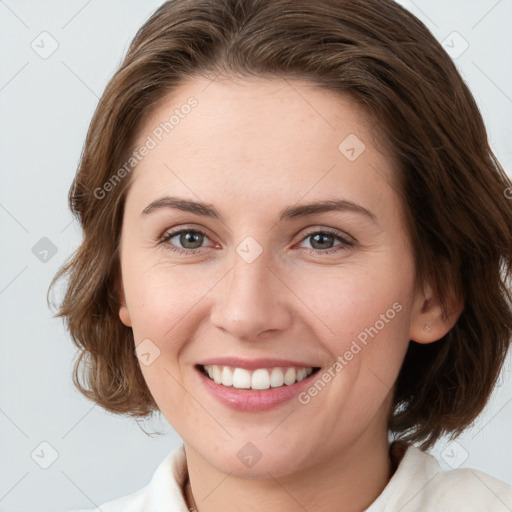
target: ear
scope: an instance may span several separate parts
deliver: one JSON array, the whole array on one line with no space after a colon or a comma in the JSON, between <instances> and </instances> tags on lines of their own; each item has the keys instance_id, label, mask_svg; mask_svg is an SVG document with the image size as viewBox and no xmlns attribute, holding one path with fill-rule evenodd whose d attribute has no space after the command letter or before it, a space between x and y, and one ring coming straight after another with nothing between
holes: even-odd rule
<instances>
[{"instance_id":1,"label":"ear","mask_svg":"<svg viewBox=\"0 0 512 512\"><path fill-rule=\"evenodd\" d=\"M434 294L430 285L426 284L423 289L417 290L413 308L410 329L410 339L419 343L425 344L434 342L446 335L455 324L464 307L464 303L462 299L458 297L453 293L449 293L445 299L446 303L447 315L443 315L440 303L438 299Z\"/></svg>"},{"instance_id":2,"label":"ear","mask_svg":"<svg viewBox=\"0 0 512 512\"><path fill-rule=\"evenodd\" d=\"M132 327L131 319L128 308L126 303L122 278L121 270L118 271L115 282L116 293L118 297L119 303L119 316L121 321L124 325L128 327Z\"/></svg>"}]
</instances>

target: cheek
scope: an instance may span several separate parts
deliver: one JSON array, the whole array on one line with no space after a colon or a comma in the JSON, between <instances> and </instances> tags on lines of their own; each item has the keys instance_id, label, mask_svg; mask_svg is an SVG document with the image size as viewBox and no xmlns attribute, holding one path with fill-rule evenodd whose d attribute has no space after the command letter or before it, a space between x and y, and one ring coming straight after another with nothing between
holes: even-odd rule
<instances>
[{"instance_id":1,"label":"cheek","mask_svg":"<svg viewBox=\"0 0 512 512\"><path fill-rule=\"evenodd\" d=\"M405 268L402 274L375 265L374 269L360 268L339 268L329 273L321 272L313 273L294 280L293 290L309 310L311 318L316 318L316 322L324 325L324 331L338 338L356 337L368 327L376 324L377 330L382 331L390 325L405 326L403 320L407 316L404 312L410 301L410 295L413 284L412 279Z\"/></svg>"},{"instance_id":2,"label":"cheek","mask_svg":"<svg viewBox=\"0 0 512 512\"><path fill-rule=\"evenodd\" d=\"M410 317L412 305L411 292L413 285L413 265L409 258L389 252L381 258L374 258L371 265L340 267L329 272L316 272L295 280L294 290L307 307L303 309L306 327L312 332L312 336L321 342L331 355L333 361L340 360L345 375L351 380L360 379L360 385L366 386L374 383L380 387L379 380L389 389L396 378L409 343Z\"/></svg>"},{"instance_id":3,"label":"cheek","mask_svg":"<svg viewBox=\"0 0 512 512\"><path fill-rule=\"evenodd\" d=\"M196 331L201 319L201 300L213 285L190 267L188 273L183 269L160 263L149 267L146 260L145 264L138 263L137 268L126 281L125 292L132 322L132 329L136 346L146 347L154 360L148 365L144 364L144 360L139 356L141 372L160 410L171 411L172 422L186 421L186 411L189 398L178 383L184 381L183 367L180 363L183 352ZM180 411L180 418L176 418L173 411Z\"/></svg>"},{"instance_id":4,"label":"cheek","mask_svg":"<svg viewBox=\"0 0 512 512\"><path fill-rule=\"evenodd\" d=\"M127 259L123 272L123 276L126 299L132 322L134 336L136 343L145 338L157 340L159 345L164 349L177 349L186 327L192 332L190 323L197 311L202 299L206 297L215 281L213 273L208 268L191 265L181 267L170 264L164 260L153 264L147 259L138 261Z\"/></svg>"}]
</instances>

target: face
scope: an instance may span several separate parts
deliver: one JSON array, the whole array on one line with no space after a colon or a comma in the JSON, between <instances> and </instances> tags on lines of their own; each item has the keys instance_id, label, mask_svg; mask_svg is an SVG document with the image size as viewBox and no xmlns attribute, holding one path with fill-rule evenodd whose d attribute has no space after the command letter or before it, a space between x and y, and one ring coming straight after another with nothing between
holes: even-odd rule
<instances>
[{"instance_id":1,"label":"face","mask_svg":"<svg viewBox=\"0 0 512 512\"><path fill-rule=\"evenodd\" d=\"M393 387L410 340L419 322L424 297L414 290L414 264L389 159L375 148L362 113L352 101L301 81L263 80L210 82L200 77L181 86L159 106L140 128L137 146L152 146L133 172L125 204L121 241L121 321L132 328L142 373L160 410L190 449L221 472L264 478L268 471L277 476L312 467L341 454L359 454L386 436ZM178 108L172 129L161 129ZM192 96L197 102L193 108L182 108Z\"/></svg>"}]
</instances>

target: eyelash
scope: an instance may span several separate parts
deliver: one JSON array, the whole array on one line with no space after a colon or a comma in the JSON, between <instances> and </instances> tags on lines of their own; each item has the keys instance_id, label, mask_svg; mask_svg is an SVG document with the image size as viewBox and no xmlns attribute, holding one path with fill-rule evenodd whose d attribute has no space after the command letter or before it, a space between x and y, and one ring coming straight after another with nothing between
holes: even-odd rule
<instances>
[{"instance_id":1,"label":"eyelash","mask_svg":"<svg viewBox=\"0 0 512 512\"><path fill-rule=\"evenodd\" d=\"M328 228L319 230L319 229L308 232L301 240L302 242L316 234L328 235L337 239L341 244L332 248L326 249L327 250L305 248L309 253L320 254L330 254L334 252L338 252L355 246L356 242L348 237L341 236L338 232ZM174 231L166 232L163 237L159 241L159 243L166 244L171 251L181 254L196 254L205 248L189 249L182 249L170 243L170 240L176 236L185 233L193 233L200 234L204 237L209 238L207 233L199 229L186 228L182 228Z\"/></svg>"}]
</instances>

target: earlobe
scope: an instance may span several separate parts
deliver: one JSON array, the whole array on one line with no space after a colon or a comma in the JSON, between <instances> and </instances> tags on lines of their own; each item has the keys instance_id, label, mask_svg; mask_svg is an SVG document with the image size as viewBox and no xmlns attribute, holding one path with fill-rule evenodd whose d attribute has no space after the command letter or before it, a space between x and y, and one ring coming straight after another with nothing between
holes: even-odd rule
<instances>
[{"instance_id":1,"label":"earlobe","mask_svg":"<svg viewBox=\"0 0 512 512\"><path fill-rule=\"evenodd\" d=\"M119 316L121 321L124 325L128 327L132 327L130 315L127 307L126 304L121 304L119 310Z\"/></svg>"},{"instance_id":2,"label":"earlobe","mask_svg":"<svg viewBox=\"0 0 512 512\"><path fill-rule=\"evenodd\" d=\"M128 327L132 327L131 319L129 311L126 303L123 284L122 285L122 280L121 273L119 272L116 279L116 292L118 297L119 303L119 317L121 321L124 325Z\"/></svg>"},{"instance_id":3,"label":"earlobe","mask_svg":"<svg viewBox=\"0 0 512 512\"><path fill-rule=\"evenodd\" d=\"M447 316L444 315L439 301L434 295L430 286L428 284L424 289L418 293L415 301L413 313L411 318L410 339L419 343L424 344L431 343L437 341L446 335L455 324L463 309L464 305L462 300L453 294L449 294L446 299Z\"/></svg>"}]
</instances>

